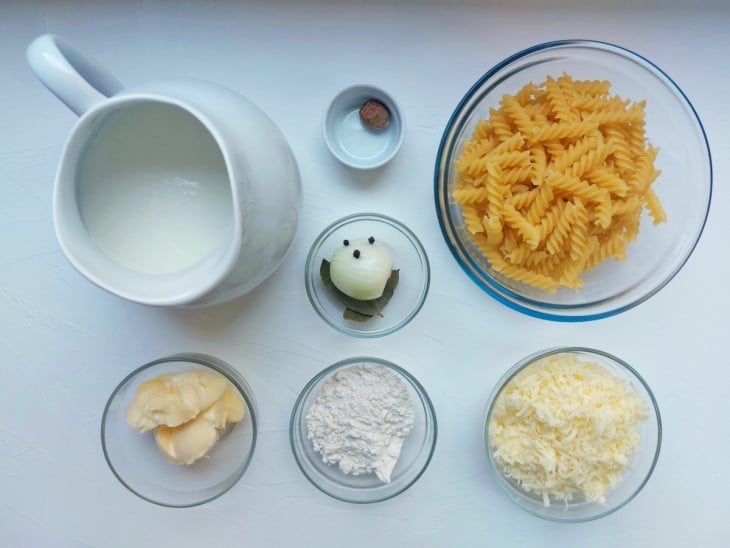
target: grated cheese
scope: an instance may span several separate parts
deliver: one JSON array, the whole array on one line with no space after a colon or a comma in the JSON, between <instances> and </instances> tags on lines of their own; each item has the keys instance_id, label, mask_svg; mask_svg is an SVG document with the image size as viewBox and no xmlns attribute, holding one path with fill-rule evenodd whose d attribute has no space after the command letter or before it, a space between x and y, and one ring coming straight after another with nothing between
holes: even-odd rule
<instances>
[{"instance_id":1,"label":"grated cheese","mask_svg":"<svg viewBox=\"0 0 730 548\"><path fill-rule=\"evenodd\" d=\"M550 506L550 498L567 503L580 494L587 500L604 504L606 493L616 486L629 463L630 456L640 449L638 424L648 417L647 410L640 398L617 377L599 364L581 361L577 356L553 355L534 362L512 378L495 401L489 424L489 439L495 462L507 477L513 478L526 492L542 494L544 505Z\"/></svg>"}]
</instances>

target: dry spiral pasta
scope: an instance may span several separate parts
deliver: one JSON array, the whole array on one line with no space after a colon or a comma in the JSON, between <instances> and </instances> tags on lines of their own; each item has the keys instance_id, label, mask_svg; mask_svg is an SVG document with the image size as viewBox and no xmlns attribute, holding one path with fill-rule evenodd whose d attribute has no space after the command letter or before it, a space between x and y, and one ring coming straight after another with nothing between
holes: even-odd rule
<instances>
[{"instance_id":1,"label":"dry spiral pasta","mask_svg":"<svg viewBox=\"0 0 730 548\"><path fill-rule=\"evenodd\" d=\"M566 73L557 78L549 77L541 84L528 83L514 95L504 94L498 108L490 108L488 119L479 121L455 163L457 176L452 196L462 209L465 226L477 247L495 270L510 278L553 292L561 285L577 289L583 285L580 274L611 257L622 261L626 255L626 245L637 237L641 212L645 208L656 224L666 221L666 214L657 195L651 186L661 172L654 167L658 151L645 137L644 101L632 103L611 94L609 81L574 80Z\"/></svg>"}]
</instances>

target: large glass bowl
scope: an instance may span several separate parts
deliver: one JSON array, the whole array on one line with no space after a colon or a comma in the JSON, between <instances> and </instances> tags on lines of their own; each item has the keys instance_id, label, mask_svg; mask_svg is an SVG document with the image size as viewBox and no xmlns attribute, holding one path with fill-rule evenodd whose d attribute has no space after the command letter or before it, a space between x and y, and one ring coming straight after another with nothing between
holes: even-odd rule
<instances>
[{"instance_id":1,"label":"large glass bowl","mask_svg":"<svg viewBox=\"0 0 730 548\"><path fill-rule=\"evenodd\" d=\"M527 356L508 370L493 389L488 400L484 432L484 441L491 472L497 482L515 503L528 512L541 518L561 522L582 522L598 519L619 510L636 497L648 481L659 457L662 433L661 419L657 403L649 386L636 370L621 359L600 350L577 347L565 347L545 350ZM495 456L495 448L490 437L490 430L495 404L505 388L518 374L531 367L536 368L543 367L545 358L560 357L576 358L579 362L597 365L622 382L626 391L638 397L646 411L646 419L638 423L637 432L640 441L638 451L629 456L628 466L614 487L605 493L605 502L588 501L583 495L577 495L569 502L554 499L551 495L547 506L541 493L527 491L501 467ZM533 448L537 444L551 446L550 439L531 440ZM554 415L545 415L544 423L549 424ZM565 393L566 401L573 395ZM567 428L558 428L558 432Z\"/></svg>"},{"instance_id":2,"label":"large glass bowl","mask_svg":"<svg viewBox=\"0 0 730 548\"><path fill-rule=\"evenodd\" d=\"M439 222L446 242L460 266L479 287L502 303L529 315L558 321L584 321L610 316L634 307L656 293L670 281L683 266L697 244L704 227L711 199L712 173L710 150L701 122L691 103L674 81L648 59L616 45L586 40L568 40L545 43L526 49L502 61L483 76L466 94L456 108L447 125L438 152L435 169L435 200ZM489 118L489 107L498 107L502 94L514 94L529 82L540 85L549 75L556 78L566 73L576 80L610 80L612 93L633 101L646 100L646 135L649 142L660 149L655 165L662 173L652 186L667 213L667 222L654 226L646 211L642 214L638 239L628 244L624 262L609 259L583 274L584 286L578 290L561 287L553 293L507 278L496 271L475 245L465 227L461 208L452 197L456 177L455 162L479 120Z\"/></svg>"}]
</instances>

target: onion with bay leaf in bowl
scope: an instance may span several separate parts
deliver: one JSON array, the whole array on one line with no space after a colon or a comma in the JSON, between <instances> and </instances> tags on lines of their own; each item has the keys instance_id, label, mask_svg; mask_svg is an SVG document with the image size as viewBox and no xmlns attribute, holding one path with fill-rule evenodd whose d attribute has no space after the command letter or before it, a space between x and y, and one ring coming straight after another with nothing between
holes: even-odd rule
<instances>
[{"instance_id":1,"label":"onion with bay leaf in bowl","mask_svg":"<svg viewBox=\"0 0 730 548\"><path fill-rule=\"evenodd\" d=\"M305 264L305 284L308 297L315 311L325 322L338 331L356 337L366 338L384 336L401 328L414 318L424 303L430 283L430 268L425 250L415 234L396 219L377 213L361 213L347 216L327 226L312 244Z\"/></svg>"},{"instance_id":2,"label":"onion with bay leaf in bowl","mask_svg":"<svg viewBox=\"0 0 730 548\"><path fill-rule=\"evenodd\" d=\"M399 277L399 270L393 268L393 259L388 249L374 239L372 235L366 240L352 241L345 239L341 248L334 252L331 261L323 258L320 267L320 276L323 283L335 298L339 300L345 307L343 318L358 322L366 322L377 316L383 317L383 312L398 285Z\"/></svg>"}]
</instances>

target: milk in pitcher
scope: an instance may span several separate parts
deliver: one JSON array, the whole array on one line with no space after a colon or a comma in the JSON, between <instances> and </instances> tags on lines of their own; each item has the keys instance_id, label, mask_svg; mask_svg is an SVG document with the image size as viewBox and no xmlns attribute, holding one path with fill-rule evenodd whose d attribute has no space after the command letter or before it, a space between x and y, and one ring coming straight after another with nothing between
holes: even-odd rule
<instances>
[{"instance_id":1,"label":"milk in pitcher","mask_svg":"<svg viewBox=\"0 0 730 548\"><path fill-rule=\"evenodd\" d=\"M128 269L145 274L169 274L192 266L214 250L229 244L233 228L233 210L230 184L225 162L218 144L204 125L182 108L161 102L147 102L128 105L109 114L100 125L81 159L77 173L80 214L94 242L107 256Z\"/></svg>"}]
</instances>

